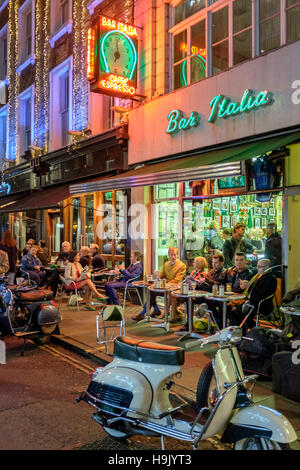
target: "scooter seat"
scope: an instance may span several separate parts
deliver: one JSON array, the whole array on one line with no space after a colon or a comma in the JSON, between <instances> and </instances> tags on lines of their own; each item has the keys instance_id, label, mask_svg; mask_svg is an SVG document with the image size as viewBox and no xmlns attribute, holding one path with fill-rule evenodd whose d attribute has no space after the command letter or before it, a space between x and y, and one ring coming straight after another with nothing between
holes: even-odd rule
<instances>
[{"instance_id":1,"label":"scooter seat","mask_svg":"<svg viewBox=\"0 0 300 470\"><path fill-rule=\"evenodd\" d=\"M134 340L130 338L120 336L115 339L114 344L114 356L120 358L138 362L167 365L184 365L184 348L163 345L151 342L146 342L142 340Z\"/></svg>"}]
</instances>

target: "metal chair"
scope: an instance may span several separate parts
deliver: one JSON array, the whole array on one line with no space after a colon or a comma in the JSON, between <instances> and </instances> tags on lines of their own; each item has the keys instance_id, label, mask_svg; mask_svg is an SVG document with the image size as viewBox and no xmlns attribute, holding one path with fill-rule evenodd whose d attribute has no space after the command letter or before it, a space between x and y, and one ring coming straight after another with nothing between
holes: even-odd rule
<instances>
[{"instance_id":1,"label":"metal chair","mask_svg":"<svg viewBox=\"0 0 300 470\"><path fill-rule=\"evenodd\" d=\"M57 290L59 294L59 310L60 308L60 307L64 291L66 293L71 293L73 292L76 296L77 311L79 311L79 304L78 297L78 293L83 291L83 289L77 289L76 284L74 281L71 281L69 285L69 286L73 286L69 289L66 289L65 287L66 283L65 279L61 274L59 277L61 281L61 282L59 285Z\"/></svg>"},{"instance_id":2,"label":"metal chair","mask_svg":"<svg viewBox=\"0 0 300 470\"><path fill-rule=\"evenodd\" d=\"M259 321L259 315L261 312L261 305L266 301L274 298L275 294L274 292L273 294L272 294L265 298L261 300L258 304L256 315L256 325L255 325L257 328Z\"/></svg>"},{"instance_id":3,"label":"metal chair","mask_svg":"<svg viewBox=\"0 0 300 470\"><path fill-rule=\"evenodd\" d=\"M102 306L99 312L96 316L96 328L97 344L105 344L105 353L108 354L108 343L112 343L117 336L125 336L125 328L124 307L119 305L110 305L106 306ZM113 331L109 338L107 338L107 329L113 329ZM106 326L106 321L114 324ZM120 333L116 334L116 330L120 328L119 332ZM103 324L100 326L100 318Z\"/></svg>"},{"instance_id":4,"label":"metal chair","mask_svg":"<svg viewBox=\"0 0 300 470\"><path fill-rule=\"evenodd\" d=\"M140 277L141 276L136 276L138 277L132 278L127 280L124 288L123 303L123 308L125 313L125 306L127 294L128 293L130 300L131 304L132 303L132 299L130 294L130 290L134 290L136 292L141 306L143 306L143 303L139 292L138 287L130 285L132 282L137 281ZM120 288L120 290L123 290L123 288Z\"/></svg>"}]
</instances>

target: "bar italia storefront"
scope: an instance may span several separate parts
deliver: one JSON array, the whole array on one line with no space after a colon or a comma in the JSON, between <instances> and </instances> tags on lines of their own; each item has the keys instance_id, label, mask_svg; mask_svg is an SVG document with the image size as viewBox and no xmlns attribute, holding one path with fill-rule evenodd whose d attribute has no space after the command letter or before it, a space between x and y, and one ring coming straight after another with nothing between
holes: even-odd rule
<instances>
[{"instance_id":1,"label":"bar italia storefront","mask_svg":"<svg viewBox=\"0 0 300 470\"><path fill-rule=\"evenodd\" d=\"M293 103L292 78L300 74L299 64L290 64L290 58L296 45L291 46L243 64L236 68L168 94L129 112L129 171L113 177L70 186L70 193L74 195L100 193L104 196L110 191L131 189L131 205L144 202L146 209L143 226L138 236L131 237L130 247L142 250L144 257L144 269L147 273L161 268L166 257L169 246L177 246L181 257L190 269L195 256L208 256L216 249L221 250L224 240L237 222L243 222L247 228L246 234L259 256L263 256L267 224L274 222L283 239L283 274L288 287L292 287L300 275L294 258L298 255L297 232L297 218L300 178L300 146L299 105ZM280 69L285 70L285 74L269 73ZM129 223L135 218L132 212Z\"/></svg>"}]
</instances>

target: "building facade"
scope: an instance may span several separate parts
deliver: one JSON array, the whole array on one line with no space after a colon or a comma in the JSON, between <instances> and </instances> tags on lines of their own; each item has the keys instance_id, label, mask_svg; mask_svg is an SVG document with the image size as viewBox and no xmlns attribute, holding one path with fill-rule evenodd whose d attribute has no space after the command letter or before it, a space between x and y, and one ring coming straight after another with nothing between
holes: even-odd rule
<instances>
[{"instance_id":1,"label":"building facade","mask_svg":"<svg viewBox=\"0 0 300 470\"><path fill-rule=\"evenodd\" d=\"M5 71L4 50L8 50L7 70L8 100L0 110L0 147L6 150L6 167L11 159L17 164L5 169L5 180L12 188L0 208L2 214L10 212L10 225L23 242L30 232L24 230L34 218L41 221L53 252L57 251L62 239L71 239L74 248L97 239L108 262L114 263L124 258L126 248L138 248L144 253L145 273L160 268L170 246L178 246L182 258L189 266L196 255L209 255L211 247L206 244L212 230L222 231L241 221L247 225L249 237L259 244L269 222L275 223L283 238L283 275L288 289L298 280L298 208L300 192L299 160L300 114L300 0L167 0L112 2L98 0L83 2L47 1L42 21L36 21L42 9L39 1L27 2L1 2L2 71ZM136 26L138 34L137 90L133 100L91 92L87 78L87 32L90 25L98 21L101 15ZM50 208L41 207L39 216L26 211L26 200L13 199L21 189L45 194L46 190L56 192ZM37 158L26 161L21 157L30 143L44 151L32 149ZM126 229L139 217L139 225L135 235ZM35 176L34 172L39 166L47 174ZM5 27L9 33L5 47ZM258 251L262 257L264 251L261 245ZM129 214L125 229L122 224ZM137 212L128 212L133 205ZM110 214L105 207L113 207Z\"/></svg>"}]
</instances>

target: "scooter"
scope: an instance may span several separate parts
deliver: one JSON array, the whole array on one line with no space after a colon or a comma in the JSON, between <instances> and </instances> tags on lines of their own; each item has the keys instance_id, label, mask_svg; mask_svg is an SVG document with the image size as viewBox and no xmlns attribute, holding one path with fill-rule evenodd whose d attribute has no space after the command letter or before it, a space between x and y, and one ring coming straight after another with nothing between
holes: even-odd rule
<instances>
[{"instance_id":1,"label":"scooter","mask_svg":"<svg viewBox=\"0 0 300 470\"><path fill-rule=\"evenodd\" d=\"M194 421L179 418L187 403L183 401L177 406L172 405L170 399L170 390L173 384L173 377L180 373L184 360L184 349L131 339L125 336L116 338L114 344L114 360L103 368L97 368L93 373L88 389L77 398L78 403L83 400L97 409L92 418L113 438L123 440L135 434L161 437L161 448L164 449L164 435L191 443L193 449L197 448L202 441L217 435L222 435L221 442L233 444L234 449L262 449L267 450L276 449L280 450L288 448L290 443L297 439L295 431L290 423L283 415L272 409L253 404L251 391L258 376L254 375L245 377L236 346L242 340L242 328L231 325L211 336L193 341L189 346L217 343L218 347L213 360L213 371L217 388L213 405L201 407Z\"/></svg>"},{"instance_id":2,"label":"scooter","mask_svg":"<svg viewBox=\"0 0 300 470\"><path fill-rule=\"evenodd\" d=\"M23 340L23 348L21 353L23 356L27 339L31 339L38 344L44 344L49 341L50 337L58 328L61 318L60 314L54 301L52 300L53 294L48 291L38 290L35 285L8 286L7 287L5 278L0 278L0 337L10 336L13 335Z\"/></svg>"}]
</instances>

